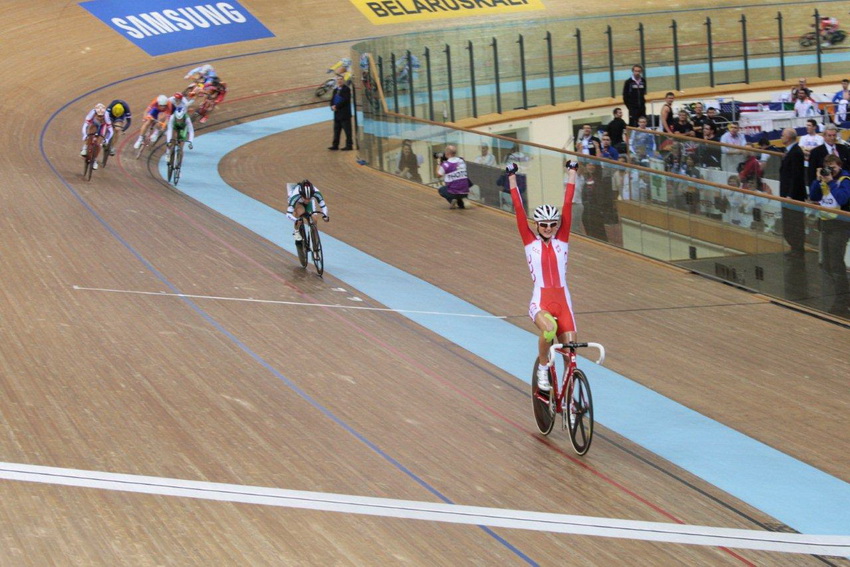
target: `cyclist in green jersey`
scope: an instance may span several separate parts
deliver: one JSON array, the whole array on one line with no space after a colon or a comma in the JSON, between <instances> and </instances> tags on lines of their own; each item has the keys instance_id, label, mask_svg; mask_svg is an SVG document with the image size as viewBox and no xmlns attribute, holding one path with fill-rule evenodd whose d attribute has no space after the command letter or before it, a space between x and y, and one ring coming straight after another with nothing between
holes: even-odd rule
<instances>
[{"instance_id":1,"label":"cyclist in green jersey","mask_svg":"<svg viewBox=\"0 0 850 567\"><path fill-rule=\"evenodd\" d=\"M180 144L180 149L183 150L183 144L188 141L190 149L193 149L194 129L191 119L188 115L185 107L181 106L176 109L169 119L166 132L166 139L169 150L175 142ZM168 151L168 160L172 154Z\"/></svg>"},{"instance_id":2,"label":"cyclist in green jersey","mask_svg":"<svg viewBox=\"0 0 850 567\"><path fill-rule=\"evenodd\" d=\"M296 242L301 241L301 236L299 230L301 222L300 216L306 212L311 214L317 212L313 203L318 203L324 221L329 222L327 205L321 193L310 181L306 179L297 184L287 184L287 188L289 196L288 202L288 206L286 214L289 219L295 221L293 236Z\"/></svg>"}]
</instances>

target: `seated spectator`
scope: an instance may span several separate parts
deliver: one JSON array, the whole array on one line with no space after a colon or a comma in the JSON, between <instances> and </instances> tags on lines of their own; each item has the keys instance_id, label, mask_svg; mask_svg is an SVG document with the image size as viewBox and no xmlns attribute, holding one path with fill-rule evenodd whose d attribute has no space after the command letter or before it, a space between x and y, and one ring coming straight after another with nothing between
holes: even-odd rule
<instances>
[{"instance_id":1,"label":"seated spectator","mask_svg":"<svg viewBox=\"0 0 850 567\"><path fill-rule=\"evenodd\" d=\"M601 143L599 139L593 135L591 126L588 124L584 124L581 131L576 139L575 146L575 152L595 156L599 155L599 151Z\"/></svg>"},{"instance_id":2,"label":"seated spectator","mask_svg":"<svg viewBox=\"0 0 850 567\"><path fill-rule=\"evenodd\" d=\"M715 168L719 169L721 166L721 147L717 145L701 143L697 147L694 157L696 162L700 167L711 168ZM718 142L719 138L715 135L714 122L706 122L703 126L703 140Z\"/></svg>"},{"instance_id":3,"label":"seated spectator","mask_svg":"<svg viewBox=\"0 0 850 567\"><path fill-rule=\"evenodd\" d=\"M702 102L696 102L694 105L694 113L690 118L694 131L694 135L698 138L703 138L703 125L709 120L707 115L704 114Z\"/></svg>"},{"instance_id":4,"label":"seated spectator","mask_svg":"<svg viewBox=\"0 0 850 567\"><path fill-rule=\"evenodd\" d=\"M475 158L474 162L479 164L494 167L498 166L494 155L490 153L488 144L482 143L480 147L481 154Z\"/></svg>"},{"instance_id":5,"label":"seated spectator","mask_svg":"<svg viewBox=\"0 0 850 567\"><path fill-rule=\"evenodd\" d=\"M629 149L631 154L638 156L641 161L646 160L650 157L655 156L657 152L655 134L647 129L647 118L643 116L638 118L638 130L632 131L629 137Z\"/></svg>"},{"instance_id":6,"label":"seated spectator","mask_svg":"<svg viewBox=\"0 0 850 567\"><path fill-rule=\"evenodd\" d=\"M684 110L680 110L678 113L678 117L672 126L673 133L689 136L695 136L694 125L690 122L688 113Z\"/></svg>"}]
</instances>

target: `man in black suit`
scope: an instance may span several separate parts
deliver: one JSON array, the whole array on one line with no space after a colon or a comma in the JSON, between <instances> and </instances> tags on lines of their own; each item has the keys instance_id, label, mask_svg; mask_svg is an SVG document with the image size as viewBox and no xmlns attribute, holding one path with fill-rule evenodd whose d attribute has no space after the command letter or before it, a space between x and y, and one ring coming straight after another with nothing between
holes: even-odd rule
<instances>
[{"instance_id":1,"label":"man in black suit","mask_svg":"<svg viewBox=\"0 0 850 567\"><path fill-rule=\"evenodd\" d=\"M779 169L780 191L780 196L799 201L805 201L808 196L806 180L805 161L804 153L798 144L796 131L792 128L787 128L782 131L781 140L785 147L785 154L782 158ZM804 255L805 229L805 213L803 208L783 203L781 211L782 219L783 235L790 247L789 257L802 259Z\"/></svg>"},{"instance_id":2,"label":"man in black suit","mask_svg":"<svg viewBox=\"0 0 850 567\"><path fill-rule=\"evenodd\" d=\"M647 91L647 87L646 82L642 75L643 67L637 64L632 66L632 76L625 81L622 95L624 104L629 109L629 125L633 127L637 127L639 118L646 115L646 106L645 99Z\"/></svg>"},{"instance_id":3,"label":"man in black suit","mask_svg":"<svg viewBox=\"0 0 850 567\"><path fill-rule=\"evenodd\" d=\"M813 180L817 179L817 171L823 167L824 159L827 155L835 155L841 159L843 169L850 167L850 149L844 143L838 143L838 131L836 125L830 124L824 128L822 135L825 143L811 150L809 157L809 161L807 183L810 184Z\"/></svg>"},{"instance_id":4,"label":"man in black suit","mask_svg":"<svg viewBox=\"0 0 850 567\"><path fill-rule=\"evenodd\" d=\"M351 93L350 88L346 85L345 80L342 76L337 76L337 85L333 92L330 104L331 109L334 113L334 129L332 145L327 149L332 150L339 150L339 146L341 131L345 132L346 144L341 150L346 151L353 150L352 141L352 132Z\"/></svg>"}]
</instances>

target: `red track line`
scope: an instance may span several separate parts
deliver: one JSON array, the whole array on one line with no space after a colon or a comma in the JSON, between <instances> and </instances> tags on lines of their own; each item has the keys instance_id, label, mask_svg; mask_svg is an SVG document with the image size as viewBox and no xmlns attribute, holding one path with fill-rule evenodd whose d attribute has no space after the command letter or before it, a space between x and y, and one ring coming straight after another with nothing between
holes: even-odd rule
<instances>
[{"instance_id":1,"label":"red track line","mask_svg":"<svg viewBox=\"0 0 850 567\"><path fill-rule=\"evenodd\" d=\"M674 522L684 526L685 522L583 461L571 455L529 429L494 410L466 391L455 386L453 382L435 373L425 366L417 362L403 352L346 318L337 310L324 307L320 309L355 331L358 335L367 337L396 359L403 361L465 399L485 412L538 441L573 463L578 465L601 480L645 505ZM314 303L322 302L304 292L295 285L208 229L185 213L178 209L156 192L153 196L172 212L181 217L211 240L215 240L235 254L252 264L258 269L297 293L301 298ZM149 189L137 179L129 174L124 167L119 152L117 156L119 167L124 175L141 189ZM727 548L719 547L725 552L746 564L755 567L752 563ZM125 139L121 144L120 153L129 140Z\"/></svg>"}]
</instances>

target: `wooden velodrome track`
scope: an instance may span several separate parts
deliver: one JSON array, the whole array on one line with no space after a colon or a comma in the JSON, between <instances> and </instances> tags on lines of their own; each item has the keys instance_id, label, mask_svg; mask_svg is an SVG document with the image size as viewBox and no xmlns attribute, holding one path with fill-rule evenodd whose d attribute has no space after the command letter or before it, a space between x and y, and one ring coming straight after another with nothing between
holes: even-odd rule
<instances>
[{"instance_id":1,"label":"wooden velodrome track","mask_svg":"<svg viewBox=\"0 0 850 567\"><path fill-rule=\"evenodd\" d=\"M588 456L574 459L564 431L543 440L535 431L525 383L395 313L172 297L182 294L333 305L342 301L331 256L323 280L299 268L297 259L164 184L148 162L132 160L125 137L118 157L88 183L80 179L79 134L82 118L95 102L125 97L137 115L156 93L181 88L183 74L198 62L213 61L231 87L230 99L209 122L210 130L297 108L324 70L356 38L445 26L446 22L375 28L347 2L251 0L243 2L277 37L151 58L98 22L74 2L10 2L0 7L4 88L0 240L3 274L0 303L0 462L49 468L37 483L32 471L0 482L0 565L569 564L573 565L844 564L843 559L456 524L283 507L130 489L157 481L120 477L127 490L65 485L77 470L168 479L259 487L655 522L782 532L776 520L601 426ZM843 480L850 481L848 329L739 290L576 237L571 256L570 282L583 338L604 342L610 351L606 366L725 425ZM220 166L225 180L250 195L280 208L284 182L309 177L327 192L333 216L326 233L530 331L525 309L531 287L512 218L480 207L451 212L435 194L356 165L352 154L329 154L330 122L271 137L237 149ZM547 10L520 17L564 17L592 10L548 1ZM636 2L608 2L608 12L635 10ZM96 289L149 292L153 295L100 292ZM284 48L293 50L216 60ZM640 2L644 8L670 3Z\"/></svg>"}]
</instances>

